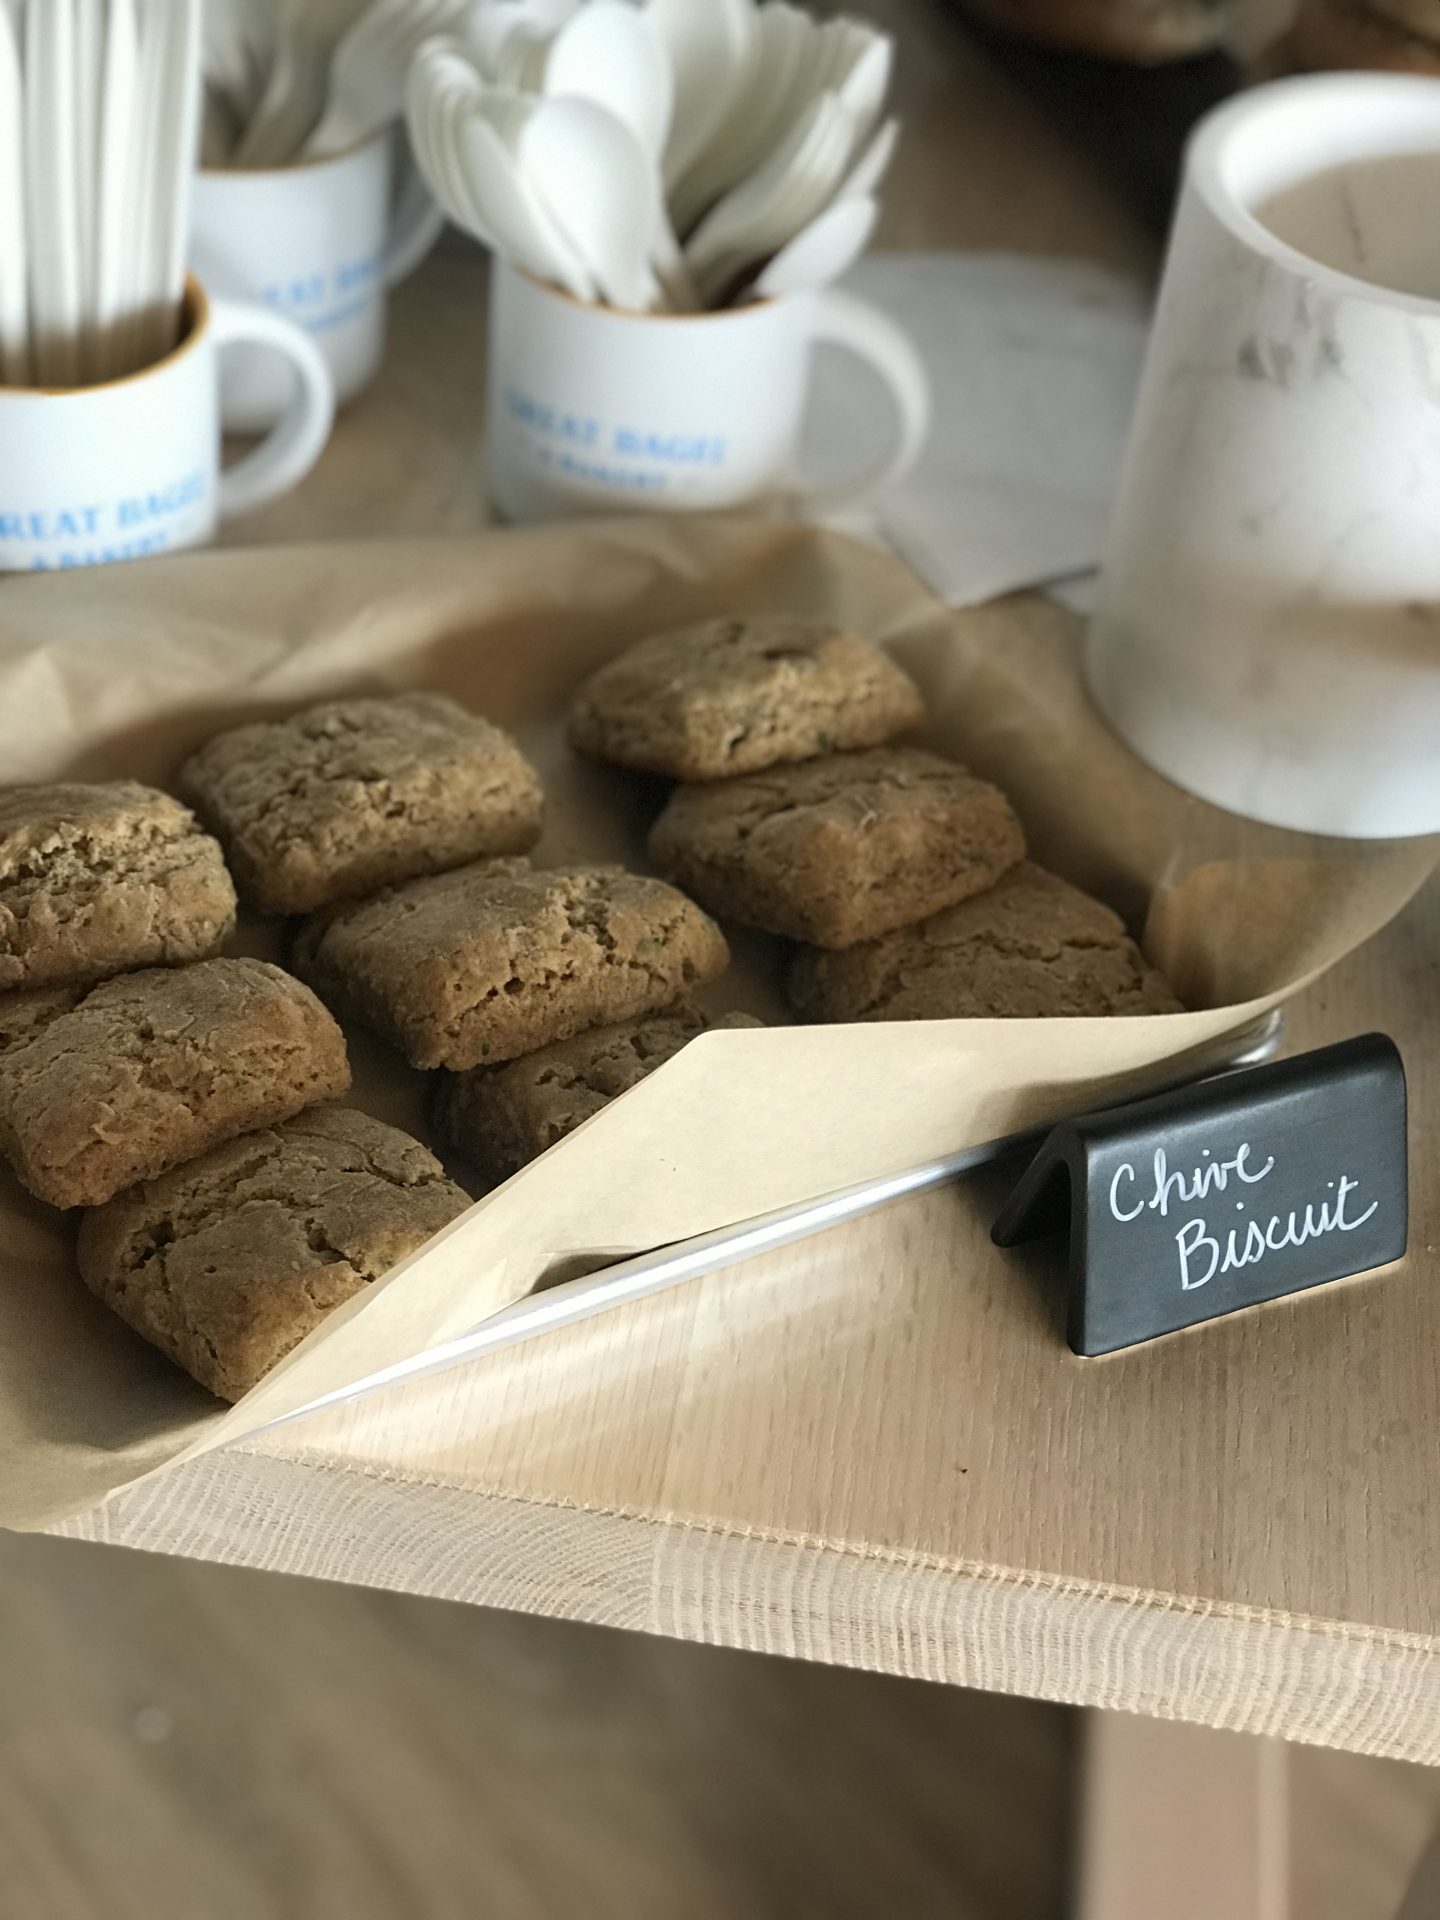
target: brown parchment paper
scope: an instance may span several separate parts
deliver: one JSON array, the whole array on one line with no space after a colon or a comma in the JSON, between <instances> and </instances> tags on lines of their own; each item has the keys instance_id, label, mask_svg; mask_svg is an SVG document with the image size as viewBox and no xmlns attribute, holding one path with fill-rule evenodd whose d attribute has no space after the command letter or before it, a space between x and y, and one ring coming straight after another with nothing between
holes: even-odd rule
<instances>
[{"instance_id":1,"label":"brown parchment paper","mask_svg":"<svg viewBox=\"0 0 1440 1920\"><path fill-rule=\"evenodd\" d=\"M1364 939L1400 908L1434 865L1434 843L1332 843L1248 825L1177 792L1116 744L1087 706L1077 673L1079 623L1047 602L1022 597L963 614L942 609L896 560L838 537L769 523L628 521L447 540L207 554L101 572L0 583L0 780L131 776L163 785L181 758L215 728L340 693L421 687L444 690L518 732L547 779L551 817L536 859L617 858L643 865L643 832L661 802L658 785L574 762L560 740L559 716L578 678L636 635L721 611L779 609L831 615L892 646L930 698L932 742L1002 783L1016 800L1038 856L1125 911L1196 1012L1180 1016L1106 1021L904 1023L708 1034L335 1316L237 1407L226 1412L91 1300L72 1271L73 1222L35 1204L0 1170L0 1525L34 1526L81 1511L150 1471L238 1437L322 1394L469 1329L550 1274L673 1241L946 1153L1175 1075L1177 1058L1198 1066L1292 988ZM352 1034L357 1105L423 1133L424 1080L362 1034ZM776 944L739 936L736 967L710 999L782 1021ZM277 929L244 924L238 948L285 958Z\"/></svg>"}]
</instances>

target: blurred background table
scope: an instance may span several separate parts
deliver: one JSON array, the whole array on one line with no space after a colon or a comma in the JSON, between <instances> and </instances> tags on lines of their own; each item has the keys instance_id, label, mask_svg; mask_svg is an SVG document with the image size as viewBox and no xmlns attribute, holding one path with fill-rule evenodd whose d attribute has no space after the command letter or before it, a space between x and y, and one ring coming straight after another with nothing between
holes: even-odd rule
<instances>
[{"instance_id":1,"label":"blurred background table","mask_svg":"<svg viewBox=\"0 0 1440 1920\"><path fill-rule=\"evenodd\" d=\"M1409 1063L1419 1165L1410 1262L1381 1281L1337 1286L1097 1363L1065 1351L1053 1252L1017 1262L988 1248L992 1180L929 1196L578 1329L193 1464L59 1531L83 1539L404 1590L686 1639L1429 1761L1440 1759L1440 1318L1430 1157L1439 1095L1431 1045L1440 938L1434 890L1380 938L1292 1009L1290 1044L1303 1047L1380 1026L1396 1036ZM883 244L1068 253L1144 274L1155 266L1154 241L1067 143L929 0L872 0L866 9L900 34L899 101L908 132L888 193ZM395 299L391 358L377 387L343 419L319 470L300 493L229 533L236 544L470 530L485 518L477 467L482 408L484 267L476 250L452 237ZM9 1578L63 1587L77 1549L39 1541L7 1544ZM264 1630L244 1649L246 1601L219 1601L223 1642L262 1662ZM1431 1801L1421 1792L1387 1859L1418 1852ZM1018 1906L975 1904L973 1912L1049 1912L1054 1886ZM1053 1776L1020 1767L1005 1776L1022 1793ZM1334 1873L1296 1911L1319 1920ZM342 1637L359 1619L360 1599L335 1607ZM434 1488L418 1525L409 1489ZM970 1912L916 1897L908 1911ZM1383 1909L1350 1899L1349 1920Z\"/></svg>"}]
</instances>

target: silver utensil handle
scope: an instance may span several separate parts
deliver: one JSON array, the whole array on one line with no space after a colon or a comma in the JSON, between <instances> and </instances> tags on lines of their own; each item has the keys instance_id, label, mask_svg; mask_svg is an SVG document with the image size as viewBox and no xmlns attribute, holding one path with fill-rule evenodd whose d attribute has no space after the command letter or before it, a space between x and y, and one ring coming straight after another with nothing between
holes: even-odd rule
<instances>
[{"instance_id":1,"label":"silver utensil handle","mask_svg":"<svg viewBox=\"0 0 1440 1920\"><path fill-rule=\"evenodd\" d=\"M600 1270L535 1291L455 1339L381 1369L252 1430L264 1432L390 1386L442 1372L471 1359L508 1347L829 1229L905 1197L944 1184L1039 1139L1048 1124L968 1148L945 1157L625 1259ZM1182 1076L1174 1085L1257 1064L1274 1056L1284 1036L1284 1015L1279 1009L1236 1041L1235 1049L1203 1074Z\"/></svg>"}]
</instances>

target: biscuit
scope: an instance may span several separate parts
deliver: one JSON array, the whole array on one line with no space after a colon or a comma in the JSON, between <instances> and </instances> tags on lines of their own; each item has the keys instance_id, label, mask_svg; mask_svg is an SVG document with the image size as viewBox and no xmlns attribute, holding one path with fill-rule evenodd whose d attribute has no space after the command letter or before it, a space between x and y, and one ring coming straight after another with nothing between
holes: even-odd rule
<instances>
[{"instance_id":1,"label":"biscuit","mask_svg":"<svg viewBox=\"0 0 1440 1920\"><path fill-rule=\"evenodd\" d=\"M0 788L0 991L73 983L87 984L128 969L198 960L215 952L235 926L235 893L217 841L201 831L190 811L166 794L130 781L97 785L61 784Z\"/></svg>"},{"instance_id":2,"label":"biscuit","mask_svg":"<svg viewBox=\"0 0 1440 1920\"><path fill-rule=\"evenodd\" d=\"M734 1014L712 1021L694 1007L681 1006L661 1013L593 1029L500 1066L443 1076L436 1098L436 1122L443 1137L494 1184L503 1181L640 1082L703 1031L762 1026L752 1016Z\"/></svg>"},{"instance_id":3,"label":"biscuit","mask_svg":"<svg viewBox=\"0 0 1440 1920\"><path fill-rule=\"evenodd\" d=\"M177 775L178 788L221 837L244 899L266 913L297 914L482 857L525 852L540 835L543 798L536 774L507 734L443 696L419 693L389 698L352 699L315 706L283 720L242 726L218 735L189 759Z\"/></svg>"},{"instance_id":4,"label":"biscuit","mask_svg":"<svg viewBox=\"0 0 1440 1920\"><path fill-rule=\"evenodd\" d=\"M88 989L82 986L68 986L37 989L0 996L0 1055L31 1040L47 1025L61 1014L70 1011L84 996Z\"/></svg>"},{"instance_id":5,"label":"biscuit","mask_svg":"<svg viewBox=\"0 0 1440 1920\"><path fill-rule=\"evenodd\" d=\"M87 1286L131 1327L223 1400L236 1401L334 1310L417 1249L470 1205L469 1196L448 1180L436 1159L413 1138L355 1111L322 1105L283 1125L235 1139L156 1179L137 1185L82 1219L78 1241L79 1270Z\"/></svg>"},{"instance_id":6,"label":"biscuit","mask_svg":"<svg viewBox=\"0 0 1440 1920\"><path fill-rule=\"evenodd\" d=\"M181 969L151 969L101 984L65 1009L39 1019L30 1035L0 1051L0 1150L30 1193L55 1207L97 1206L136 1180L149 1178L237 1134L286 1119L309 1104L347 1091L350 1074L343 1037L331 1016L308 989L276 967L254 959L217 959Z\"/></svg>"},{"instance_id":7,"label":"biscuit","mask_svg":"<svg viewBox=\"0 0 1440 1920\"><path fill-rule=\"evenodd\" d=\"M924 709L917 689L889 657L864 639L826 623L790 615L723 618L642 640L597 672L583 685L569 712L569 739L576 750L593 758L690 781L721 779L835 751L878 745L919 724Z\"/></svg>"},{"instance_id":8,"label":"biscuit","mask_svg":"<svg viewBox=\"0 0 1440 1920\"><path fill-rule=\"evenodd\" d=\"M1114 912L1052 874L1025 862L988 892L911 927L838 953L810 950L797 957L790 972L789 995L798 1014L810 1020L845 1022L939 1018L1022 1018L1173 1013L1184 1009L1165 981L1146 961Z\"/></svg>"},{"instance_id":9,"label":"biscuit","mask_svg":"<svg viewBox=\"0 0 1440 1920\"><path fill-rule=\"evenodd\" d=\"M660 881L604 866L532 871L524 861L498 861L414 881L363 902L318 915L302 927L295 948L295 966L340 1013L375 1029L418 1068L448 1067L457 1070L510 1059L595 1026L658 1010L725 969L729 953L721 932L693 902Z\"/></svg>"},{"instance_id":10,"label":"biscuit","mask_svg":"<svg viewBox=\"0 0 1440 1920\"><path fill-rule=\"evenodd\" d=\"M656 865L714 914L819 946L844 948L927 916L987 888L1024 856L1024 840L1018 819L1000 791L933 754L910 748L880 748L814 760L722 783L677 789L651 831L650 854Z\"/></svg>"}]
</instances>

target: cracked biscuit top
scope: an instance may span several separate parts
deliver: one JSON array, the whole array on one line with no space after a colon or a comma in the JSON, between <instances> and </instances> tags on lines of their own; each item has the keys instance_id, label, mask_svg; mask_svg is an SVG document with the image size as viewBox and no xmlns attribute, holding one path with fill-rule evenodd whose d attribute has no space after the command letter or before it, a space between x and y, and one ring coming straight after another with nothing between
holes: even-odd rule
<instances>
[{"instance_id":1,"label":"cracked biscuit top","mask_svg":"<svg viewBox=\"0 0 1440 1920\"><path fill-rule=\"evenodd\" d=\"M168 795L133 782L0 787L0 991L75 983L87 984L128 969L188 962L214 953L235 926L235 892L217 841L201 830L191 812Z\"/></svg>"},{"instance_id":2,"label":"cracked biscuit top","mask_svg":"<svg viewBox=\"0 0 1440 1920\"><path fill-rule=\"evenodd\" d=\"M952 762L918 749L901 747L837 754L728 781L677 789L651 831L649 848L653 863L715 914L825 947L845 947L915 921L991 886L1025 851L1023 833L1013 810L999 790Z\"/></svg>"},{"instance_id":3,"label":"cracked biscuit top","mask_svg":"<svg viewBox=\"0 0 1440 1920\"><path fill-rule=\"evenodd\" d=\"M59 990L37 991L0 1005L0 1150L30 1193L56 1208L100 1205L119 1190L254 1127L286 1119L313 1102L333 1098L350 1086L344 1036L311 990L279 968L256 959L234 958L125 975L78 996Z\"/></svg>"},{"instance_id":4,"label":"cracked biscuit top","mask_svg":"<svg viewBox=\"0 0 1440 1920\"><path fill-rule=\"evenodd\" d=\"M244 1135L153 1181L135 1187L83 1218L77 1249L85 1283L128 1324L222 1399L236 1401L332 1311L418 1248L471 1204L420 1142L359 1112L322 1105L277 1128Z\"/></svg>"},{"instance_id":5,"label":"cracked biscuit top","mask_svg":"<svg viewBox=\"0 0 1440 1920\"><path fill-rule=\"evenodd\" d=\"M723 618L641 640L598 671L581 687L569 714L569 739L577 751L594 758L687 781L715 780L835 751L878 745L921 723L924 708L914 684L886 654L856 635L824 622L784 614Z\"/></svg>"},{"instance_id":6,"label":"cracked biscuit top","mask_svg":"<svg viewBox=\"0 0 1440 1920\"><path fill-rule=\"evenodd\" d=\"M360 698L321 704L277 721L242 726L217 735L183 764L177 787L219 835L226 847L243 898L264 912L294 915L483 857L528 852L540 835L543 798L538 777L507 734L443 696L419 693L386 698Z\"/></svg>"},{"instance_id":7,"label":"cracked biscuit top","mask_svg":"<svg viewBox=\"0 0 1440 1920\"><path fill-rule=\"evenodd\" d=\"M339 1012L375 1029L417 1067L463 1069L516 1057L589 1028L665 1008L728 965L728 946L718 928L691 900L663 882L608 866L533 871L524 861L495 861L417 880L365 901L316 915L301 928L294 953L296 969Z\"/></svg>"},{"instance_id":8,"label":"cracked biscuit top","mask_svg":"<svg viewBox=\"0 0 1440 1920\"><path fill-rule=\"evenodd\" d=\"M938 1018L1015 1018L1158 1014L1184 1011L1180 1001L1126 933L1122 922L1109 908L1052 874L1026 861L1015 868L988 891L916 925L838 952L802 951L791 968L788 993L798 1014L810 1020L844 1022Z\"/></svg>"}]
</instances>

